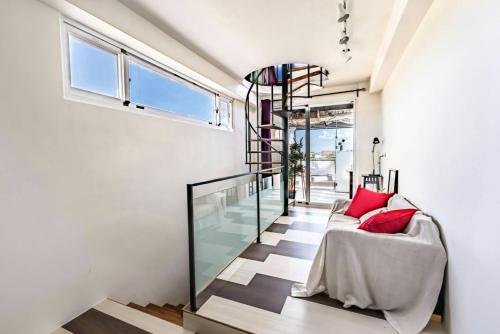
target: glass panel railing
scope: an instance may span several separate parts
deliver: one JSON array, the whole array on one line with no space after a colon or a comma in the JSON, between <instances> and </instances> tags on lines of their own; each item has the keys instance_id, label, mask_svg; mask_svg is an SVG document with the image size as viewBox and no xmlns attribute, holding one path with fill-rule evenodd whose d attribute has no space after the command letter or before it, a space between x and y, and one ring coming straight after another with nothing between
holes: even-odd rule
<instances>
[{"instance_id":1,"label":"glass panel railing","mask_svg":"<svg viewBox=\"0 0 500 334\"><path fill-rule=\"evenodd\" d=\"M283 178L281 173L269 176L263 175L262 176L260 198L260 222L261 230L264 231L283 213L284 202L283 189Z\"/></svg>"},{"instance_id":2,"label":"glass panel railing","mask_svg":"<svg viewBox=\"0 0 500 334\"><path fill-rule=\"evenodd\" d=\"M257 214L256 175L250 175L217 183L212 183L195 188L193 200L195 258L196 282L196 293L198 293L232 261L251 243L257 238Z\"/></svg>"},{"instance_id":3,"label":"glass panel railing","mask_svg":"<svg viewBox=\"0 0 500 334\"><path fill-rule=\"evenodd\" d=\"M267 170L263 175L261 171L242 174L188 185L188 219L189 241L190 279L190 301L192 310L196 310L196 296L201 292L235 259L249 246L255 241L260 242L259 234L264 230L283 213L284 203L282 166Z\"/></svg>"}]
</instances>

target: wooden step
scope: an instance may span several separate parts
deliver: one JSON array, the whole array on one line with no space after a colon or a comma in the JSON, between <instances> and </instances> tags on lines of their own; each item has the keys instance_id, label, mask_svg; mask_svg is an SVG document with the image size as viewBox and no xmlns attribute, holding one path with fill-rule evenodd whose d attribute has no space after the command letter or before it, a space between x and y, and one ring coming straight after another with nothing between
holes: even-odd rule
<instances>
[{"instance_id":1,"label":"wooden step","mask_svg":"<svg viewBox=\"0 0 500 334\"><path fill-rule=\"evenodd\" d=\"M135 309L164 320L177 325L182 326L183 322L182 319L182 315L175 311L163 308L163 307L152 304L149 304L145 307L134 303L130 303L126 306L128 306Z\"/></svg>"},{"instance_id":2,"label":"wooden step","mask_svg":"<svg viewBox=\"0 0 500 334\"><path fill-rule=\"evenodd\" d=\"M129 307L119 303L110 300L106 300L88 310L57 329L53 334L88 333L131 333L184 334L194 334L191 331L184 329L181 325L172 323L163 319L165 318L159 317L146 307L144 308L139 305L133 304Z\"/></svg>"},{"instance_id":3,"label":"wooden step","mask_svg":"<svg viewBox=\"0 0 500 334\"><path fill-rule=\"evenodd\" d=\"M309 74L300 75L300 76L290 79L288 79L288 83L291 83L303 80L308 78L309 77L311 78L319 75L323 72L320 71L314 71L316 72L312 72Z\"/></svg>"},{"instance_id":4,"label":"wooden step","mask_svg":"<svg viewBox=\"0 0 500 334\"><path fill-rule=\"evenodd\" d=\"M301 66L299 67L295 67L290 71L293 72L306 70L309 68L306 66ZM310 70L317 68L319 67L315 65L310 65Z\"/></svg>"},{"instance_id":5,"label":"wooden step","mask_svg":"<svg viewBox=\"0 0 500 334\"><path fill-rule=\"evenodd\" d=\"M170 311L175 312L181 315L182 318L183 313L183 309L185 305L181 304L175 306L167 303L163 305L162 308Z\"/></svg>"}]
</instances>

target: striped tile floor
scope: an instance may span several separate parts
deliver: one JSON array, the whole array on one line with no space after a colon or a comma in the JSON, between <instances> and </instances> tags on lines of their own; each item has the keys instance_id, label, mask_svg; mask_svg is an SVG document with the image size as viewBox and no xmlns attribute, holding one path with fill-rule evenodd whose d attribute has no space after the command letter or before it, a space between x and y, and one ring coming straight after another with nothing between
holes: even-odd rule
<instances>
[{"instance_id":1,"label":"striped tile floor","mask_svg":"<svg viewBox=\"0 0 500 334\"><path fill-rule=\"evenodd\" d=\"M380 311L362 310L355 307L344 309L342 304L322 294L309 298L294 298L290 296L291 285L295 282L305 283L314 256L322 238L328 219L330 210L300 207L291 208L289 217L281 217L262 234L261 244L254 243L235 260L198 296L197 302L199 309L197 314L213 319L250 332L259 333L338 333L391 334L396 333L385 320ZM423 333L441 333L441 324L432 323Z\"/></svg>"}]
</instances>

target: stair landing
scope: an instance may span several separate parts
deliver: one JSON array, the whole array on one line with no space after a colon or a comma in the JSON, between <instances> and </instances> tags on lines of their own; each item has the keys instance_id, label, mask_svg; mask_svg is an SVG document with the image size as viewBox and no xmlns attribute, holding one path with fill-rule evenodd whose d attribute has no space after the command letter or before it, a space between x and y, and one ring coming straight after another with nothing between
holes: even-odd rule
<instances>
[{"instance_id":1,"label":"stair landing","mask_svg":"<svg viewBox=\"0 0 500 334\"><path fill-rule=\"evenodd\" d=\"M105 300L64 325L59 329L51 334L113 334L117 333L138 334L194 334L180 326L152 315L110 300Z\"/></svg>"}]
</instances>

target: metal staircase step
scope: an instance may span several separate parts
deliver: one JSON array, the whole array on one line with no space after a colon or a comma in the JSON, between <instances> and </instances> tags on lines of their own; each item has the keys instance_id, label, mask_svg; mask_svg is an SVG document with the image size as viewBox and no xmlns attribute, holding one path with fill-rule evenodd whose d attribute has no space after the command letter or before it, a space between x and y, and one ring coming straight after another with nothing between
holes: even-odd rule
<instances>
[{"instance_id":1,"label":"metal staircase step","mask_svg":"<svg viewBox=\"0 0 500 334\"><path fill-rule=\"evenodd\" d=\"M262 142L260 141L269 142L282 142L285 140L281 139L272 139L262 138L258 138L256 139L249 139L253 142Z\"/></svg>"},{"instance_id":2,"label":"metal staircase step","mask_svg":"<svg viewBox=\"0 0 500 334\"><path fill-rule=\"evenodd\" d=\"M270 150L255 150L247 152L250 153L274 153L278 154L276 153L282 154L283 152L284 151Z\"/></svg>"},{"instance_id":3,"label":"metal staircase step","mask_svg":"<svg viewBox=\"0 0 500 334\"><path fill-rule=\"evenodd\" d=\"M281 165L282 163L277 161L271 162L273 161L263 161L259 162L246 162L246 164L252 164L250 165L259 164L279 164Z\"/></svg>"},{"instance_id":4,"label":"metal staircase step","mask_svg":"<svg viewBox=\"0 0 500 334\"><path fill-rule=\"evenodd\" d=\"M281 110L276 110L272 112L272 114L278 116L278 117L287 118L289 114L289 112Z\"/></svg>"},{"instance_id":5,"label":"metal staircase step","mask_svg":"<svg viewBox=\"0 0 500 334\"><path fill-rule=\"evenodd\" d=\"M257 128L266 129L283 130L284 130L284 129L274 124L265 124L258 126L259 127Z\"/></svg>"}]
</instances>

